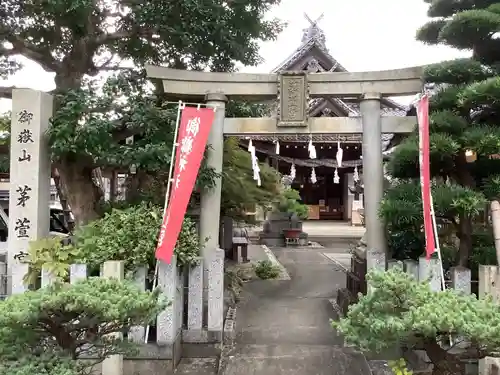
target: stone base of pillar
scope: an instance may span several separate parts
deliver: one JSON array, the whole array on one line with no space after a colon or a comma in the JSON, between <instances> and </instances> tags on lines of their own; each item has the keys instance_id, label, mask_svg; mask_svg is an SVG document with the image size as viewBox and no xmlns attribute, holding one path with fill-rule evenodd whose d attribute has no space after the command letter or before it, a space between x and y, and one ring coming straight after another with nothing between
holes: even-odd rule
<instances>
[{"instance_id":1,"label":"stone base of pillar","mask_svg":"<svg viewBox=\"0 0 500 375\"><path fill-rule=\"evenodd\" d=\"M183 332L182 339L183 343L199 344L220 343L222 342L222 331L210 331L206 329L199 330L195 330L185 329Z\"/></svg>"},{"instance_id":2,"label":"stone base of pillar","mask_svg":"<svg viewBox=\"0 0 500 375\"><path fill-rule=\"evenodd\" d=\"M366 253L367 269L368 272L372 270L380 270L385 271L386 269L386 256L385 252L381 251L367 249Z\"/></svg>"},{"instance_id":3,"label":"stone base of pillar","mask_svg":"<svg viewBox=\"0 0 500 375\"><path fill-rule=\"evenodd\" d=\"M381 251L371 250L367 249L366 254L367 268L367 272L372 271L370 270L385 271L386 269L386 256L385 252ZM374 288L371 287L371 285L368 285L368 293L374 292Z\"/></svg>"}]
</instances>

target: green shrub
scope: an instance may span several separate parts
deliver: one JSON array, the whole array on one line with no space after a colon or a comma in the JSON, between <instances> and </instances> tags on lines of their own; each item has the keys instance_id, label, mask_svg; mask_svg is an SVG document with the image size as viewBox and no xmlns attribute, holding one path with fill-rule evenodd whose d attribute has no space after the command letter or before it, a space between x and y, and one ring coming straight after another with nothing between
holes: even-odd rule
<instances>
[{"instance_id":1,"label":"green shrub","mask_svg":"<svg viewBox=\"0 0 500 375\"><path fill-rule=\"evenodd\" d=\"M48 287L11 296L0 303L0 375L83 375L89 373L89 368L107 356L115 354L133 354L135 348L127 339L114 336L118 333L127 332L132 326L149 324L168 305L161 298L160 291L144 292L131 283L119 281L115 279L91 278L73 284L57 283ZM95 360L80 361L81 358L95 358Z\"/></svg>"},{"instance_id":2,"label":"green shrub","mask_svg":"<svg viewBox=\"0 0 500 375\"><path fill-rule=\"evenodd\" d=\"M268 260L263 260L265 261L259 261L255 267L255 272L258 277L262 279L274 279L280 276L280 268L272 263L272 262Z\"/></svg>"},{"instance_id":3,"label":"green shrub","mask_svg":"<svg viewBox=\"0 0 500 375\"><path fill-rule=\"evenodd\" d=\"M475 360L496 354L500 348L500 337L497 332L500 322L500 311L497 304L491 297L478 299L475 295L462 294L452 289L436 292L431 290L428 282L419 282L396 268L386 272L372 271L366 276L372 291L366 295L360 297L359 302L351 306L345 318L331 324L343 335L347 344L351 344L366 353L380 353L386 349L398 346L402 343L410 350L423 348L434 366L433 374L462 374L463 360ZM449 337L458 338L467 343L467 351L451 350L440 343L449 341Z\"/></svg>"},{"instance_id":4,"label":"green shrub","mask_svg":"<svg viewBox=\"0 0 500 375\"><path fill-rule=\"evenodd\" d=\"M307 205L300 203L300 197L299 192L293 189L289 188L285 188L281 193L275 203L275 209L280 212L288 213L292 214L296 214L299 219L306 219L309 213L309 209Z\"/></svg>"},{"instance_id":5,"label":"green shrub","mask_svg":"<svg viewBox=\"0 0 500 375\"><path fill-rule=\"evenodd\" d=\"M128 274L140 266L148 265L150 270L154 269L155 259L155 253L162 217L162 211L160 207L144 203L120 210L113 209L102 218L85 225L76 232L73 244L69 245L62 245L59 238L44 239L31 244L28 256L23 261L29 264L30 270L24 281L32 285L40 273L43 265L57 278L64 280L68 277L69 265L75 263L87 264L90 275L98 273L101 265L108 260L125 261L125 269ZM174 251L179 266L192 265L198 262L201 247L195 223L186 217Z\"/></svg>"}]
</instances>

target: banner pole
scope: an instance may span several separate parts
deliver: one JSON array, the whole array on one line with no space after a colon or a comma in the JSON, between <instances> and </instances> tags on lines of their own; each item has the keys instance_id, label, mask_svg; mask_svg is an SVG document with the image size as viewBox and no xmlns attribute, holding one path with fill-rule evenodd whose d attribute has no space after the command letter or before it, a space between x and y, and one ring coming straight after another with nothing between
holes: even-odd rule
<instances>
[{"instance_id":1,"label":"banner pole","mask_svg":"<svg viewBox=\"0 0 500 375\"><path fill-rule=\"evenodd\" d=\"M442 258L438 235L436 220L433 203L433 198L431 193L430 197L431 209L431 215L433 227L433 233L435 240L435 246L438 257L439 263L440 263L441 277L442 290L444 291L446 288Z\"/></svg>"},{"instance_id":2,"label":"banner pole","mask_svg":"<svg viewBox=\"0 0 500 375\"><path fill-rule=\"evenodd\" d=\"M181 112L184 106L182 101L178 101L178 105L177 114L174 132L174 137L172 151L170 161L169 172L168 176L164 207L163 216L165 216L167 210L169 198L173 177L174 166L175 160L176 150L178 146L178 131L180 123L180 118ZM155 290L157 286L159 265L159 261L157 259L155 266L154 276L153 281L152 290ZM147 345L149 337L150 325L151 324L147 324L145 331L145 342Z\"/></svg>"}]
</instances>

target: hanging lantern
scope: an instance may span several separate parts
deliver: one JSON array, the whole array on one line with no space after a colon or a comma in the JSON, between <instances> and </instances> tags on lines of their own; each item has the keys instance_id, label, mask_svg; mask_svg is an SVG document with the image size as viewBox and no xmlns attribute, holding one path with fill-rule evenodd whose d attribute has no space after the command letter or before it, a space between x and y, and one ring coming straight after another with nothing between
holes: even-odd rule
<instances>
[{"instance_id":1,"label":"hanging lantern","mask_svg":"<svg viewBox=\"0 0 500 375\"><path fill-rule=\"evenodd\" d=\"M343 148L342 150L340 142L337 142L337 149L336 158L338 167L342 167L343 152Z\"/></svg>"},{"instance_id":2,"label":"hanging lantern","mask_svg":"<svg viewBox=\"0 0 500 375\"><path fill-rule=\"evenodd\" d=\"M313 146L312 137L311 135L308 146L309 155L310 159L316 159L317 155L316 153L316 149L314 145Z\"/></svg>"},{"instance_id":3,"label":"hanging lantern","mask_svg":"<svg viewBox=\"0 0 500 375\"><path fill-rule=\"evenodd\" d=\"M296 175L296 171L295 164L292 163L290 171L290 177L292 180L293 181L295 179Z\"/></svg>"},{"instance_id":4,"label":"hanging lantern","mask_svg":"<svg viewBox=\"0 0 500 375\"><path fill-rule=\"evenodd\" d=\"M359 180L359 173L357 167L358 166L355 166L353 174L353 180L354 182L358 182Z\"/></svg>"},{"instance_id":5,"label":"hanging lantern","mask_svg":"<svg viewBox=\"0 0 500 375\"><path fill-rule=\"evenodd\" d=\"M276 145L275 151L276 155L279 155L280 153L280 144L278 139L276 142L276 143L275 147Z\"/></svg>"},{"instance_id":6,"label":"hanging lantern","mask_svg":"<svg viewBox=\"0 0 500 375\"><path fill-rule=\"evenodd\" d=\"M335 168L333 181L335 184L339 184L340 182L340 177L339 177L337 168Z\"/></svg>"},{"instance_id":7,"label":"hanging lantern","mask_svg":"<svg viewBox=\"0 0 500 375\"><path fill-rule=\"evenodd\" d=\"M313 184L315 184L317 181L316 172L315 174L315 169L313 166L310 179Z\"/></svg>"}]
</instances>

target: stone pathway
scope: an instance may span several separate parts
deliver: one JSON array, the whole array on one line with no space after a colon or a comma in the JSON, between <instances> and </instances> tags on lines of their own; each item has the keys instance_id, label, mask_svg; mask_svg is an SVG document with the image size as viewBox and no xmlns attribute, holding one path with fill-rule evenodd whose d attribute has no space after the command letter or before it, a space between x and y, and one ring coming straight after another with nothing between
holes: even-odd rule
<instances>
[{"instance_id":1,"label":"stone pathway","mask_svg":"<svg viewBox=\"0 0 500 375\"><path fill-rule=\"evenodd\" d=\"M226 357L225 364L219 373L226 375L333 375L366 375L371 374L363 355L342 347L342 340L330 327L329 320L336 317L329 300L336 298L336 291L345 285L345 276L340 268L322 253L348 251L347 242L340 240L335 249L295 248L285 248L273 249L274 254L286 268L292 280L254 281L246 284L242 297L242 302L238 305L236 321L237 334L235 344Z\"/></svg>"}]
</instances>

